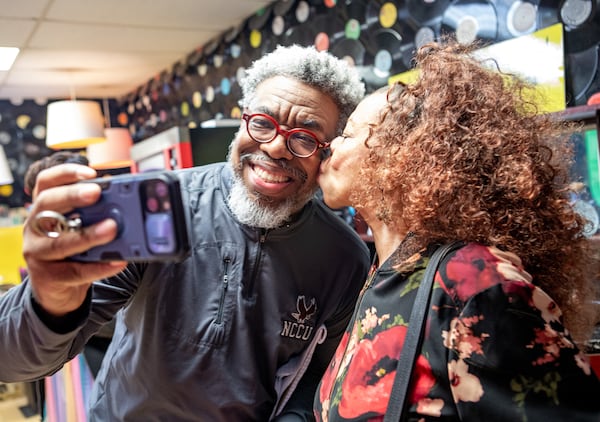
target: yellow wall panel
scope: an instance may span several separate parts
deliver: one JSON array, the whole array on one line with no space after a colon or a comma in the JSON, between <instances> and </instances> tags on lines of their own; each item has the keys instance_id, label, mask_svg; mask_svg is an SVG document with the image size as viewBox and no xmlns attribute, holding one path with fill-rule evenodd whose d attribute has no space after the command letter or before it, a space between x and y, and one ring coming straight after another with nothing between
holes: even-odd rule
<instances>
[{"instance_id":1,"label":"yellow wall panel","mask_svg":"<svg viewBox=\"0 0 600 422\"><path fill-rule=\"evenodd\" d=\"M6 227L0 227L0 284L19 284L21 281L20 269L26 269L26 264L22 254L22 237L23 225L16 226Z\"/></svg>"}]
</instances>

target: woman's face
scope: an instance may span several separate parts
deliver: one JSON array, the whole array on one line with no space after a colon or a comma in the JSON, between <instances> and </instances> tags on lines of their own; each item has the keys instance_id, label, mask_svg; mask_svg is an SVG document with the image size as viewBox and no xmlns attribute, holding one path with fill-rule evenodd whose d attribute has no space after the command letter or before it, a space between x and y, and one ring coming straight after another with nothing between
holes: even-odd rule
<instances>
[{"instance_id":1,"label":"woman's face","mask_svg":"<svg viewBox=\"0 0 600 422\"><path fill-rule=\"evenodd\" d=\"M379 114L386 104L386 94L382 92L370 95L360 103L350 117L341 136L336 137L331 144L331 156L321 163L318 181L323 192L324 202L333 209L354 205L350 203L350 195L353 189L366 181L358 180L359 169L369 153L365 143L369 136L369 123L376 123Z\"/></svg>"}]
</instances>

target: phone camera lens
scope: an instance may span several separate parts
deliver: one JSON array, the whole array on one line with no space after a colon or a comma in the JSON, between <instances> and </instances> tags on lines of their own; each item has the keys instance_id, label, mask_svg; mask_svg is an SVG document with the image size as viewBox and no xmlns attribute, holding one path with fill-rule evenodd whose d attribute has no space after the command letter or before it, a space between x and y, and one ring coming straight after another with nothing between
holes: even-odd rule
<instances>
[{"instance_id":1,"label":"phone camera lens","mask_svg":"<svg viewBox=\"0 0 600 422\"><path fill-rule=\"evenodd\" d=\"M159 208L159 204L157 199L153 197L149 197L146 202L146 206L149 212L157 212Z\"/></svg>"},{"instance_id":2,"label":"phone camera lens","mask_svg":"<svg viewBox=\"0 0 600 422\"><path fill-rule=\"evenodd\" d=\"M155 190L156 194L160 197L165 197L168 193L168 189L167 184L161 181L159 181L156 183Z\"/></svg>"}]
</instances>

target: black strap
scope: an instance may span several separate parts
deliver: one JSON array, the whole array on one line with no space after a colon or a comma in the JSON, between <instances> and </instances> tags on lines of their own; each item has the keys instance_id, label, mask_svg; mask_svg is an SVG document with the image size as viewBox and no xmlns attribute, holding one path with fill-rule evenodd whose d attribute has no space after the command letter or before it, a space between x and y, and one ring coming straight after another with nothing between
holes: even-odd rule
<instances>
[{"instance_id":1,"label":"black strap","mask_svg":"<svg viewBox=\"0 0 600 422\"><path fill-rule=\"evenodd\" d=\"M405 411L410 380L418 352L422 345L424 323L429 306L434 278L438 265L447 253L461 245L461 242L454 242L439 247L432 255L428 263L411 312L408 329L397 365L397 370L386 413L384 417L384 422L394 422L401 421Z\"/></svg>"}]
</instances>

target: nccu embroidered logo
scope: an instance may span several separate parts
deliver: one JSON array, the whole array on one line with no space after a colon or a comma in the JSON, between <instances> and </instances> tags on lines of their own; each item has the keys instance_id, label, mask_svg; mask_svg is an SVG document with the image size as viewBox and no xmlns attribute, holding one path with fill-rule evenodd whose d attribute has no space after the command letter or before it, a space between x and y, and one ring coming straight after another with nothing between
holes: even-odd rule
<instances>
[{"instance_id":1,"label":"nccu embroidered logo","mask_svg":"<svg viewBox=\"0 0 600 422\"><path fill-rule=\"evenodd\" d=\"M296 339L309 340L314 328L314 321L312 325L305 324L313 317L317 310L316 300L312 298L307 306L305 295L297 297L297 312L292 312L291 315L296 321L291 321L283 320L283 328L280 334L281 336Z\"/></svg>"}]
</instances>

